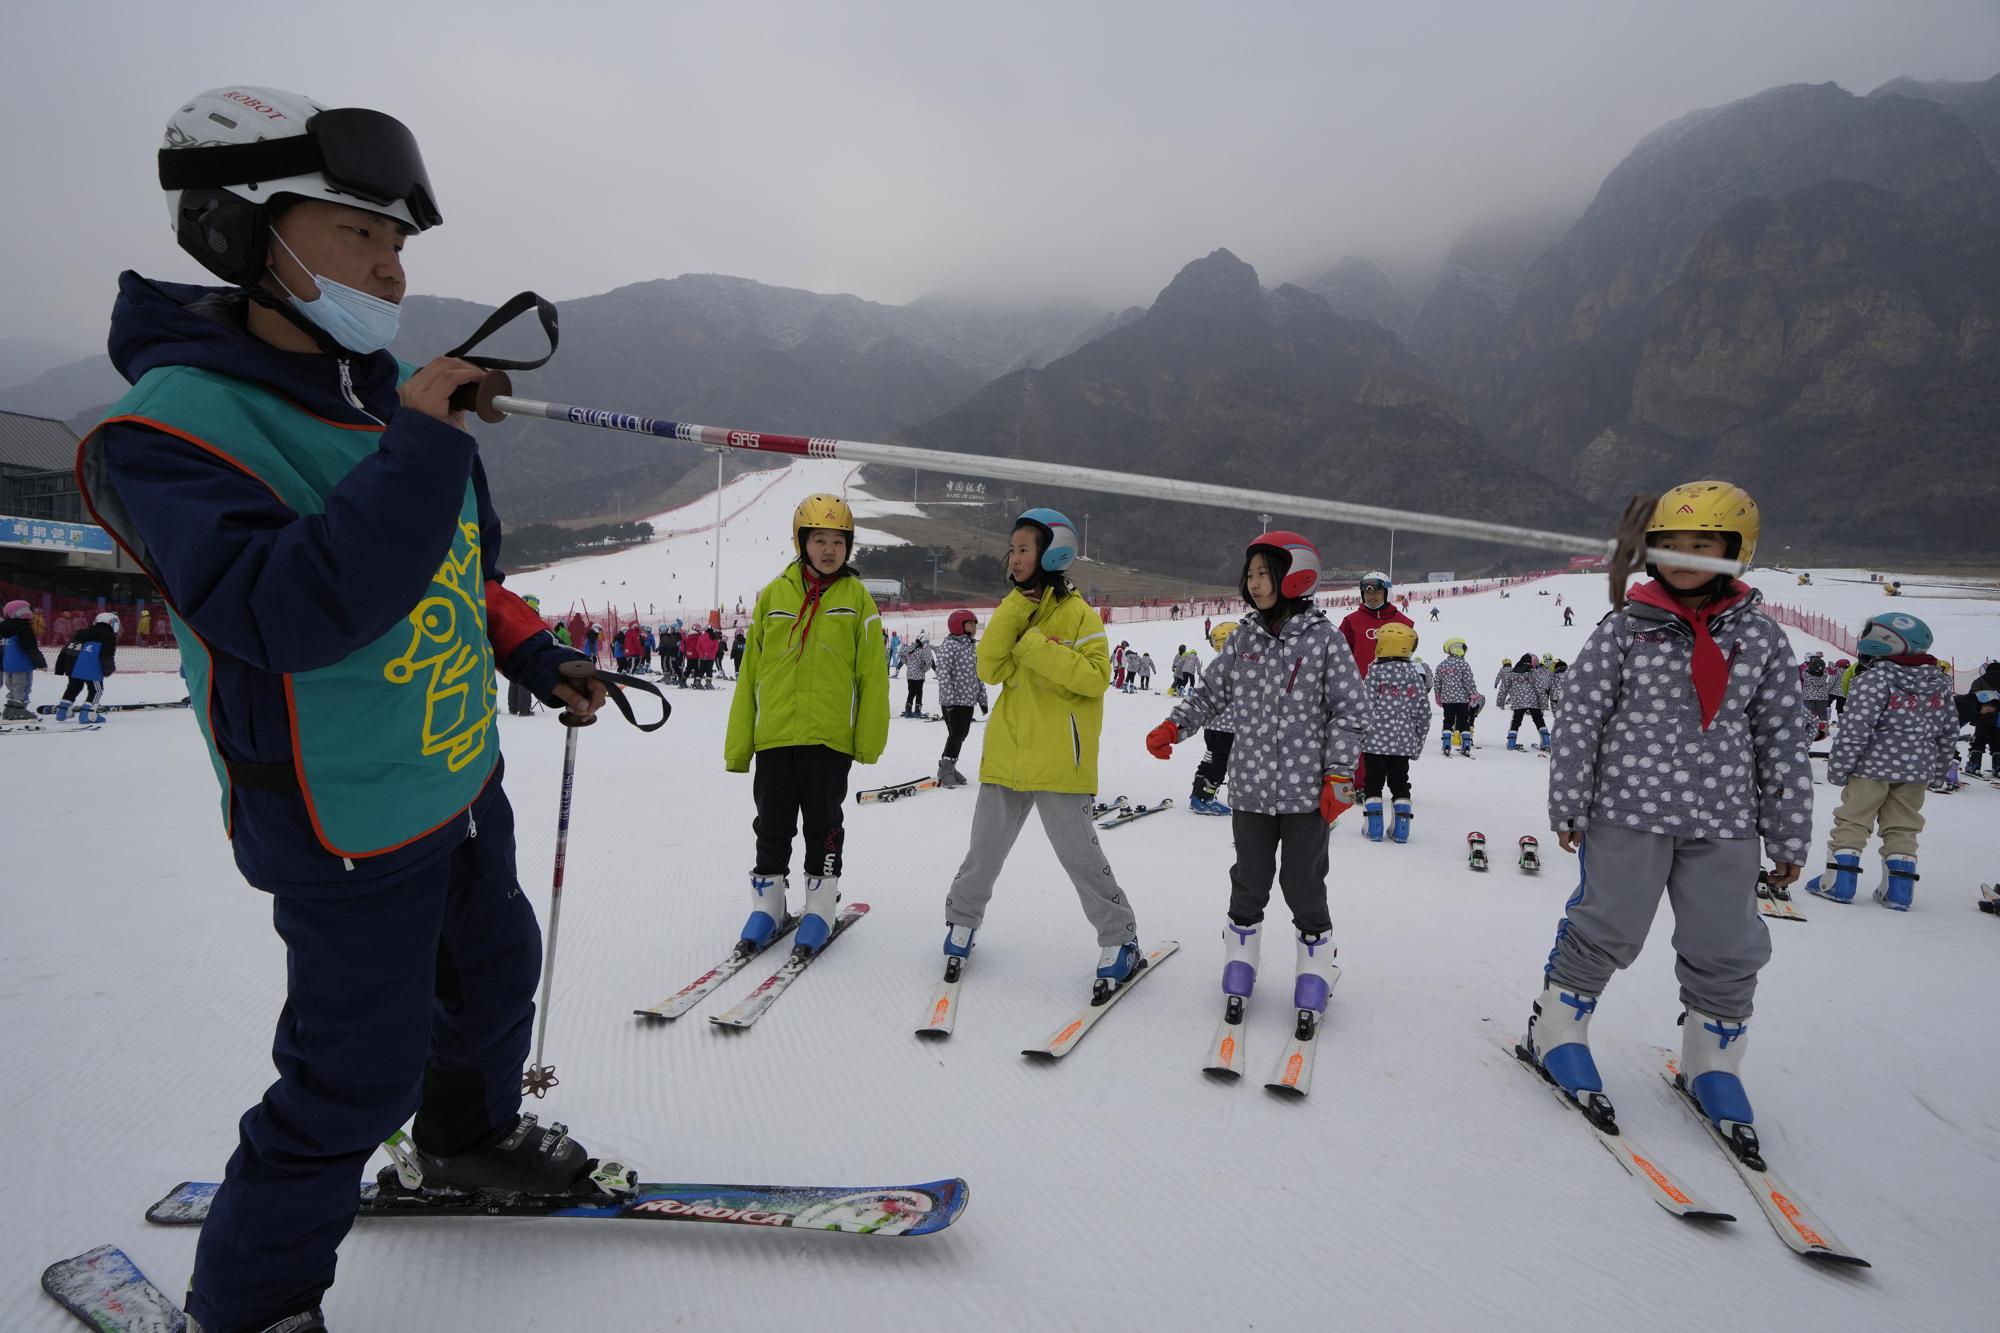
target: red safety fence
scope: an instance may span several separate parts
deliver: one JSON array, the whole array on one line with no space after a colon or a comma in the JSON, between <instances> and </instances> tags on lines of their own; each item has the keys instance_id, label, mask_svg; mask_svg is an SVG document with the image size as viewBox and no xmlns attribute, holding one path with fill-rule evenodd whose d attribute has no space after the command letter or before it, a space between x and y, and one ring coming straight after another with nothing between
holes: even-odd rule
<instances>
[{"instance_id":1,"label":"red safety fence","mask_svg":"<svg viewBox=\"0 0 2000 1333\"><path fill-rule=\"evenodd\" d=\"M29 603L37 640L46 649L59 651L76 633L93 624L99 614L109 611L119 616L119 671L178 671L180 663L176 640L163 602L153 598L122 602L107 599L75 597L27 588L0 579L0 605L22 599Z\"/></svg>"},{"instance_id":2,"label":"red safety fence","mask_svg":"<svg viewBox=\"0 0 2000 1333\"><path fill-rule=\"evenodd\" d=\"M1778 622L1798 629L1833 646L1841 653L1851 658L1858 656L1858 638L1843 623L1826 616L1778 603L1765 601L1762 609Z\"/></svg>"}]
</instances>

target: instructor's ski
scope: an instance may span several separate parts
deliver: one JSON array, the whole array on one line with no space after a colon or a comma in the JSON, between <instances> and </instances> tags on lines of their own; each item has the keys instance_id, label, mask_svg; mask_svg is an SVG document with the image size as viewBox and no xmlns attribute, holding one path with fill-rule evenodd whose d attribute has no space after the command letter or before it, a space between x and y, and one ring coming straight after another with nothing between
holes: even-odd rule
<instances>
[{"instance_id":1,"label":"instructor's ski","mask_svg":"<svg viewBox=\"0 0 2000 1333\"><path fill-rule=\"evenodd\" d=\"M745 1226L822 1230L884 1236L920 1236L942 1230L956 1220L967 1202L968 1185L959 1177L896 1187L837 1187L777 1185L638 1183L632 1194L598 1199L536 1196L502 1191L408 1190L397 1181L393 1168L385 1168L376 1181L360 1186L360 1216L429 1216L434 1217L525 1216L706 1222ZM196 1224L205 1219L217 1184L189 1182L178 1186L146 1212L147 1221L165 1225Z\"/></svg>"},{"instance_id":2,"label":"instructor's ski","mask_svg":"<svg viewBox=\"0 0 2000 1333\"><path fill-rule=\"evenodd\" d=\"M1141 980L1178 949L1178 941L1162 941L1148 952L1142 966L1100 999L1094 999L1055 1032L1049 1040L1040 1046L1023 1049L1023 1055L1034 1059L1055 1060L1067 1054L1115 1003L1120 1000Z\"/></svg>"},{"instance_id":3,"label":"instructor's ski","mask_svg":"<svg viewBox=\"0 0 2000 1333\"><path fill-rule=\"evenodd\" d=\"M40 1276L43 1289L86 1326L102 1333L185 1333L189 1320L175 1302L149 1279L120 1248L105 1245L51 1265Z\"/></svg>"},{"instance_id":4,"label":"instructor's ski","mask_svg":"<svg viewBox=\"0 0 2000 1333\"><path fill-rule=\"evenodd\" d=\"M785 939L798 923L798 916L789 917L764 945L742 951L740 945L719 963L672 995L647 1008L634 1009L633 1014L647 1020L672 1020L684 1013L771 947Z\"/></svg>"},{"instance_id":5,"label":"instructor's ski","mask_svg":"<svg viewBox=\"0 0 2000 1333\"><path fill-rule=\"evenodd\" d=\"M1662 1076L1684 1107L1700 1122L1751 1192L1777 1235L1796 1253L1819 1262L1864 1267L1871 1266L1868 1261L1847 1249L1817 1215L1765 1164L1761 1156L1753 1154L1751 1161L1737 1154L1688 1091L1680 1077L1676 1058L1667 1054Z\"/></svg>"},{"instance_id":6,"label":"instructor's ski","mask_svg":"<svg viewBox=\"0 0 2000 1333\"><path fill-rule=\"evenodd\" d=\"M821 956L842 933L865 916L870 909L867 903L855 903L842 906L827 941L818 952L801 956L795 952L775 973L726 1012L710 1016L710 1022L718 1027L742 1029L752 1026L815 959Z\"/></svg>"},{"instance_id":7,"label":"instructor's ski","mask_svg":"<svg viewBox=\"0 0 2000 1333\"><path fill-rule=\"evenodd\" d=\"M1694 1220L1735 1221L1734 1215L1714 1209L1621 1131L1610 1116L1608 1099L1604 1100L1604 1117L1610 1124L1601 1123L1550 1079L1534 1062L1523 1045L1512 1044L1512 1053L1517 1063L1548 1087L1559 1103L1573 1112L1594 1132L1600 1143L1643 1188L1660 1207L1677 1216Z\"/></svg>"}]
</instances>

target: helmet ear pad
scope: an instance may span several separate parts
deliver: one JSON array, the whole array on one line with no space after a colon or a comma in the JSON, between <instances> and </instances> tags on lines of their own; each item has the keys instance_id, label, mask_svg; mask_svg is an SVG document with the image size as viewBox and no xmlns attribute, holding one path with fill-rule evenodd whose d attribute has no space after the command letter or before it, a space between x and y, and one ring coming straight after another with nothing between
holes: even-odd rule
<instances>
[{"instance_id":1,"label":"helmet ear pad","mask_svg":"<svg viewBox=\"0 0 2000 1333\"><path fill-rule=\"evenodd\" d=\"M268 246L268 204L254 203L224 189L192 188L183 191L176 212L176 237L182 248L199 259L213 274L238 287L252 287L265 272Z\"/></svg>"}]
</instances>

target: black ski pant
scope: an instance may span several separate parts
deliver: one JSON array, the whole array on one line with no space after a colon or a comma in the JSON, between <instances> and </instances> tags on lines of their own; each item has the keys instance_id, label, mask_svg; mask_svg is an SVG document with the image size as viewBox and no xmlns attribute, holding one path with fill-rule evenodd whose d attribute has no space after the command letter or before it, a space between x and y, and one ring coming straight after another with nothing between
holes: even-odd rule
<instances>
[{"instance_id":1,"label":"black ski pant","mask_svg":"<svg viewBox=\"0 0 2000 1333\"><path fill-rule=\"evenodd\" d=\"M1236 859L1231 869L1230 919L1238 925L1249 926L1262 922L1275 875L1299 933L1321 935L1331 930L1326 883L1329 867L1329 828L1316 808L1309 812L1270 814L1233 811L1231 817ZM1277 862L1282 848L1282 869Z\"/></svg>"},{"instance_id":2,"label":"black ski pant","mask_svg":"<svg viewBox=\"0 0 2000 1333\"><path fill-rule=\"evenodd\" d=\"M962 743L968 733L972 723L973 709L971 705L943 707L943 715L947 728L946 739L943 751L943 758L955 761L959 755Z\"/></svg>"},{"instance_id":3,"label":"black ski pant","mask_svg":"<svg viewBox=\"0 0 2000 1333\"><path fill-rule=\"evenodd\" d=\"M64 702L74 702L84 690L88 689L87 704L94 705L99 701L102 691L102 682L71 676L63 694Z\"/></svg>"},{"instance_id":4,"label":"black ski pant","mask_svg":"<svg viewBox=\"0 0 2000 1333\"><path fill-rule=\"evenodd\" d=\"M1195 772L1193 791L1195 797L1211 796L1226 778L1230 754L1234 740L1234 731L1220 731L1211 726L1204 730L1205 753Z\"/></svg>"},{"instance_id":5,"label":"black ski pant","mask_svg":"<svg viewBox=\"0 0 2000 1333\"><path fill-rule=\"evenodd\" d=\"M1442 729L1447 732L1461 731L1468 732L1472 729L1473 714L1469 702L1452 703L1448 702L1442 705Z\"/></svg>"},{"instance_id":6,"label":"black ski pant","mask_svg":"<svg viewBox=\"0 0 2000 1333\"><path fill-rule=\"evenodd\" d=\"M1364 753L1362 757L1364 770L1364 797L1369 798L1380 798L1386 783L1392 798L1408 800L1412 795L1409 772L1410 760L1408 756Z\"/></svg>"},{"instance_id":7,"label":"black ski pant","mask_svg":"<svg viewBox=\"0 0 2000 1333\"><path fill-rule=\"evenodd\" d=\"M210 1331L257 1327L318 1303L335 1277L335 1250L355 1218L362 1170L382 1141L415 1114L412 1138L428 1152L458 1156L513 1123L521 1105L521 1075L530 1047L543 943L532 907L516 881L513 811L496 783L495 795L477 815L479 836L406 873L331 896L322 884L273 891L273 923L286 948L287 991L271 1052L279 1077L239 1122L239 1139L196 1245L188 1312Z\"/></svg>"},{"instance_id":8,"label":"black ski pant","mask_svg":"<svg viewBox=\"0 0 2000 1333\"><path fill-rule=\"evenodd\" d=\"M1522 719L1526 716L1532 719L1538 731L1545 730L1547 725L1544 716L1543 710L1538 708L1532 709L1521 709L1517 708L1512 711L1512 718L1509 728L1510 732L1518 733Z\"/></svg>"},{"instance_id":9,"label":"black ski pant","mask_svg":"<svg viewBox=\"0 0 2000 1333\"><path fill-rule=\"evenodd\" d=\"M508 685L507 706L510 714L519 715L528 715L532 713L536 700L527 686L519 682L510 681Z\"/></svg>"},{"instance_id":10,"label":"black ski pant","mask_svg":"<svg viewBox=\"0 0 2000 1333\"><path fill-rule=\"evenodd\" d=\"M784 875L789 873L794 832L802 817L804 837L803 873L809 877L839 876L844 839L843 804L847 794L852 757L822 745L772 747L755 753L753 791L757 813L752 825L756 843L755 874Z\"/></svg>"},{"instance_id":11,"label":"black ski pant","mask_svg":"<svg viewBox=\"0 0 2000 1333\"><path fill-rule=\"evenodd\" d=\"M920 677L907 680L906 698L904 708L905 713L922 713L925 679Z\"/></svg>"},{"instance_id":12,"label":"black ski pant","mask_svg":"<svg viewBox=\"0 0 2000 1333\"><path fill-rule=\"evenodd\" d=\"M1970 760L1977 762L1983 751L1991 754L1996 764L2000 766L2000 714L1981 713L1976 720L1968 752Z\"/></svg>"}]
</instances>

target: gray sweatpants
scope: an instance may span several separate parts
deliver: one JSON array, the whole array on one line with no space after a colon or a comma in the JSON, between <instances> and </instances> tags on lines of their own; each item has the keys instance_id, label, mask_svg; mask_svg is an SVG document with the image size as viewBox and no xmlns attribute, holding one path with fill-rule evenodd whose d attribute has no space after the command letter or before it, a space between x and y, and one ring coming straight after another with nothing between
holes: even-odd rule
<instances>
[{"instance_id":1,"label":"gray sweatpants","mask_svg":"<svg viewBox=\"0 0 2000 1333\"><path fill-rule=\"evenodd\" d=\"M5 672L0 678L4 683L6 702L25 707L29 702L33 679L33 672Z\"/></svg>"},{"instance_id":2,"label":"gray sweatpants","mask_svg":"<svg viewBox=\"0 0 2000 1333\"><path fill-rule=\"evenodd\" d=\"M1091 813L1092 798L1084 794L1018 790L982 782L977 798L969 849L950 887L945 910L950 925L980 926L998 876L1031 808L1037 811L1055 853L1074 884L1085 913L1095 929L1100 948L1137 939L1135 916L1102 850Z\"/></svg>"},{"instance_id":3,"label":"gray sweatpants","mask_svg":"<svg viewBox=\"0 0 2000 1333\"><path fill-rule=\"evenodd\" d=\"M1562 986L1590 995L1602 993L1616 971L1628 967L1639 955L1665 889L1673 906L1676 968L1682 1002L1723 1018L1749 1018L1759 971L1771 955L1769 934L1755 901L1755 885L1761 861L1759 844L1753 839L1689 839L1596 823L1586 833L1579 851L1582 877L1556 933L1546 972Z\"/></svg>"}]
</instances>

